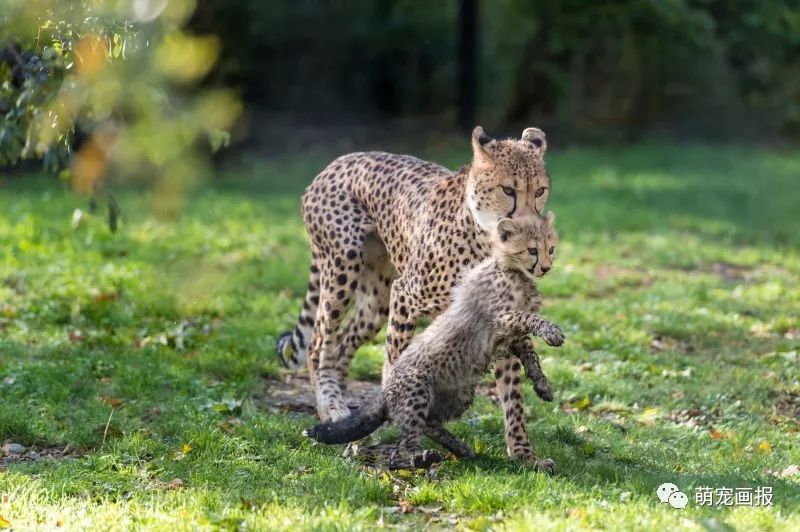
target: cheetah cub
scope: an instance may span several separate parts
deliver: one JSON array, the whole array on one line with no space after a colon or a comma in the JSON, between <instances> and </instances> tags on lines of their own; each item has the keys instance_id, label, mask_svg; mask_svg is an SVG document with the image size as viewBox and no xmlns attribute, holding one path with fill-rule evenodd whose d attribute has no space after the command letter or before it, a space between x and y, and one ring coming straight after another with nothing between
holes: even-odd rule
<instances>
[{"instance_id":1,"label":"cheetah cub","mask_svg":"<svg viewBox=\"0 0 800 532\"><path fill-rule=\"evenodd\" d=\"M495 353L501 353L523 335L533 333L552 346L560 346L564 339L560 327L537 314L541 304L541 297L533 280L546 274L551 268L558 237L554 227L554 216L549 212L545 218L537 216L519 220L503 219L498 222L493 236L491 256L466 273L454 290L452 303L426 330L415 338L401 356L376 401L337 421L317 424L303 433L320 442L331 444L351 442L366 437L388 419L402 428L401 438L396 446L378 446L388 468L425 467L443 459L436 451L422 451L420 438L425 435L442 445L458 457L471 457L475 451L444 428L444 423L459 418L472 403L479 380L486 374ZM554 471L555 465L551 459L539 460L531 454L525 460L546 471ZM508 420L523 435L524 418ZM522 360L527 370L533 362Z\"/></svg>"}]
</instances>

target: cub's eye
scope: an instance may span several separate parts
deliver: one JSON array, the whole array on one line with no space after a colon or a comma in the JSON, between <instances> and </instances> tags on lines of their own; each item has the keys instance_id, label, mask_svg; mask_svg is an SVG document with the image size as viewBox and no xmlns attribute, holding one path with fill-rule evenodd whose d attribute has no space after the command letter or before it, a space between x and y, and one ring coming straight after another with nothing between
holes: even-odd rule
<instances>
[{"instance_id":1,"label":"cub's eye","mask_svg":"<svg viewBox=\"0 0 800 532\"><path fill-rule=\"evenodd\" d=\"M555 249L556 248L552 247L549 249L549 253L552 255L554 253Z\"/></svg>"},{"instance_id":2,"label":"cub's eye","mask_svg":"<svg viewBox=\"0 0 800 532\"><path fill-rule=\"evenodd\" d=\"M538 252L537 248L528 248L528 251L531 256L538 256Z\"/></svg>"},{"instance_id":3,"label":"cub's eye","mask_svg":"<svg viewBox=\"0 0 800 532\"><path fill-rule=\"evenodd\" d=\"M541 197L544 193L546 189L546 187L539 187L535 193L535 197Z\"/></svg>"},{"instance_id":4,"label":"cub's eye","mask_svg":"<svg viewBox=\"0 0 800 532\"><path fill-rule=\"evenodd\" d=\"M514 189L510 187L503 186L502 188L504 193L508 196L512 196L511 197L515 196L516 193Z\"/></svg>"}]
</instances>

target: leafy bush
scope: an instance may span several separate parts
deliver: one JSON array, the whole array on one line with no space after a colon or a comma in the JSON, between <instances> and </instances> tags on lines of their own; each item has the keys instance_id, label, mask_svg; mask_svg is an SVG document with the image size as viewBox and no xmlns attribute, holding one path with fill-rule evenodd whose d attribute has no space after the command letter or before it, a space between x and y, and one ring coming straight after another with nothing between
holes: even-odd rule
<instances>
[{"instance_id":1,"label":"leafy bush","mask_svg":"<svg viewBox=\"0 0 800 532\"><path fill-rule=\"evenodd\" d=\"M167 215L179 207L183 191L201 174L205 156L201 146L219 147L228 141L225 133L241 109L233 93L215 89L196 90L192 87L208 73L217 60L219 43L216 37L191 34L182 28L194 9L194 2L155 0L120 2L108 0L86 0L67 2L52 0L4 0L0 38L0 165L14 164L22 159L42 159L47 170L60 171L78 191L93 195L107 181L130 179L152 183L158 191L158 208Z\"/></svg>"}]
</instances>

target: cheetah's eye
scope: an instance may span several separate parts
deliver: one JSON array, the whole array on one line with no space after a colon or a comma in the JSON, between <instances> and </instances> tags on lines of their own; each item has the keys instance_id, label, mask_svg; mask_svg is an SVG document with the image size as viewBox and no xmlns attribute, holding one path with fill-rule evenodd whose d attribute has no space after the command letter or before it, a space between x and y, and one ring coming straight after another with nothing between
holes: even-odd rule
<instances>
[{"instance_id":1,"label":"cheetah's eye","mask_svg":"<svg viewBox=\"0 0 800 532\"><path fill-rule=\"evenodd\" d=\"M540 197L545 193L546 187L539 187L535 193L535 197Z\"/></svg>"},{"instance_id":2,"label":"cheetah's eye","mask_svg":"<svg viewBox=\"0 0 800 532\"><path fill-rule=\"evenodd\" d=\"M551 247L549 251L550 254L552 255L554 253L555 249L554 247Z\"/></svg>"},{"instance_id":3,"label":"cheetah's eye","mask_svg":"<svg viewBox=\"0 0 800 532\"><path fill-rule=\"evenodd\" d=\"M537 248L528 248L528 251L530 255L535 257L538 256L538 252Z\"/></svg>"},{"instance_id":4,"label":"cheetah's eye","mask_svg":"<svg viewBox=\"0 0 800 532\"><path fill-rule=\"evenodd\" d=\"M515 196L516 192L512 187L508 187L504 186L502 188L504 193L508 196L512 197Z\"/></svg>"}]
</instances>

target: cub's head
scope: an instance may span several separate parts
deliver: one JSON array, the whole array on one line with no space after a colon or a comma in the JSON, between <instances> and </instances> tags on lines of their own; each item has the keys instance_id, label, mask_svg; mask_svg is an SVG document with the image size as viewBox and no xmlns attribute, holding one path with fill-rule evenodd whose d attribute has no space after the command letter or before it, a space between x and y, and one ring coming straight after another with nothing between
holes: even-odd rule
<instances>
[{"instance_id":1,"label":"cub's head","mask_svg":"<svg viewBox=\"0 0 800 532\"><path fill-rule=\"evenodd\" d=\"M500 218L510 218L514 219L542 213L549 196L550 181L543 158L547 145L544 132L536 128L528 128L524 130L520 139L495 140L486 135L479 125L474 130L472 136L473 157L466 185L466 199L473 218L484 231L490 232Z\"/></svg>"},{"instance_id":2,"label":"cub's head","mask_svg":"<svg viewBox=\"0 0 800 532\"><path fill-rule=\"evenodd\" d=\"M554 216L552 212L548 212L546 216L537 215L517 220L505 218L500 220L497 224L494 239L493 251L500 264L509 269L518 270L530 278L540 277L544 275L551 269L558 242L558 235L554 226Z\"/></svg>"}]
</instances>

